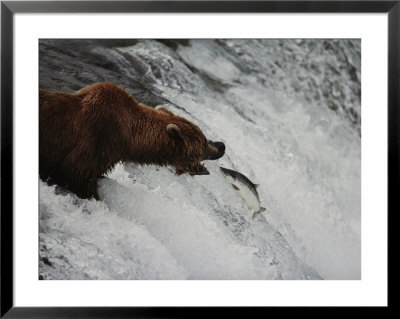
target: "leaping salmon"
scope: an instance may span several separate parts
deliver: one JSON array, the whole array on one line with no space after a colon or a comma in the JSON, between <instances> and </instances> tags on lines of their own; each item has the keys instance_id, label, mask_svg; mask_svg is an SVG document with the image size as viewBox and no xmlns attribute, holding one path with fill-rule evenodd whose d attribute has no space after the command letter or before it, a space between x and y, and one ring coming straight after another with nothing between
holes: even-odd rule
<instances>
[{"instance_id":1,"label":"leaping salmon","mask_svg":"<svg viewBox=\"0 0 400 319\"><path fill-rule=\"evenodd\" d=\"M230 184L233 189L239 196L247 206L249 209L253 211L252 220L260 213L266 210L266 208L260 206L260 201L257 189L259 186L259 184L255 184L250 181L247 177L240 173L236 171L227 168L220 167L221 172L226 181Z\"/></svg>"}]
</instances>

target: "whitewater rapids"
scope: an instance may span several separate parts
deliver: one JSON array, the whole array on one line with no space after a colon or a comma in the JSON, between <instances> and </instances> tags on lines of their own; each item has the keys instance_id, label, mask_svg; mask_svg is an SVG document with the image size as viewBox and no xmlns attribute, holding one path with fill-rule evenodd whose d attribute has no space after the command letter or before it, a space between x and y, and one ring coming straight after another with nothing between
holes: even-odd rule
<instances>
[{"instance_id":1,"label":"whitewater rapids","mask_svg":"<svg viewBox=\"0 0 400 319\"><path fill-rule=\"evenodd\" d=\"M89 46L77 40L40 40L40 88L71 92L93 82L110 81L124 87L141 102L151 105L163 104L173 112L197 124L209 139L225 142L226 154L218 161L204 161L210 172L208 176L175 176L172 167L141 166L119 163L106 178L99 181L100 201L79 199L74 195L40 181L39 206L40 230L39 274L41 279L361 279L361 167L360 40L210 40L164 41L145 40L114 44L92 41ZM237 170L257 184L261 205L267 210L251 221L251 213L220 175L218 166Z\"/></svg>"}]
</instances>

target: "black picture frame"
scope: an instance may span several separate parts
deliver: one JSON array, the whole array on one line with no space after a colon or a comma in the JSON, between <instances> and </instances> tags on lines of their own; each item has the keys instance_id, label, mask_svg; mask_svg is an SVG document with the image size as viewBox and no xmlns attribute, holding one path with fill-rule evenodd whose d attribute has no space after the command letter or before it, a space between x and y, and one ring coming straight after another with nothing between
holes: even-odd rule
<instances>
[{"instance_id":1,"label":"black picture frame","mask_svg":"<svg viewBox=\"0 0 400 319\"><path fill-rule=\"evenodd\" d=\"M251 308L215 308L155 307L151 308L139 307L35 307L31 308L15 307L13 302L13 110L13 17L15 13L102 13L136 12L185 13L240 12L253 13L257 12L286 13L388 13L388 130L388 218L398 213L399 159L399 139L400 66L400 1L14 1L1 1L1 283L1 317L10 318L151 318L161 317L168 318L202 316L208 315L225 316L229 310L238 315L243 315L255 310L268 313L272 310L263 307ZM299 315L307 308L292 308L285 308ZM392 303L389 295L388 306L380 309L389 309Z\"/></svg>"}]
</instances>

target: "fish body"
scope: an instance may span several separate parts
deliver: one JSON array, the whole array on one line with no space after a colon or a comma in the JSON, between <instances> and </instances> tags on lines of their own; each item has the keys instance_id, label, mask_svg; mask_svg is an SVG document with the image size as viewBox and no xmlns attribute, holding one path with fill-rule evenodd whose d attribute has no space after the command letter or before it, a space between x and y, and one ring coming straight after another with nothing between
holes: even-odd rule
<instances>
[{"instance_id":1,"label":"fish body","mask_svg":"<svg viewBox=\"0 0 400 319\"><path fill-rule=\"evenodd\" d=\"M247 177L240 173L236 171L221 167L220 168L221 172L226 181L230 184L233 189L239 196L251 211L252 209L253 213L253 220L256 216L256 215L266 210L266 208L260 206L260 201L259 196L257 190L259 184L255 184L250 181Z\"/></svg>"}]
</instances>

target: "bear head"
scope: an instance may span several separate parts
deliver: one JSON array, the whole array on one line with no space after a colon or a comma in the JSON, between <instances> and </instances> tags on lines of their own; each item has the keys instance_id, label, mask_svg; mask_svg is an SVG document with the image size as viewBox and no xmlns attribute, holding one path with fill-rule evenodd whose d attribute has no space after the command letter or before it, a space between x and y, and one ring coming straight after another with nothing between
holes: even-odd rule
<instances>
[{"instance_id":1,"label":"bear head","mask_svg":"<svg viewBox=\"0 0 400 319\"><path fill-rule=\"evenodd\" d=\"M225 152L225 144L221 142L215 142L206 138L200 128L191 122L181 117L175 115L163 106L157 106L155 109L159 112L165 115L167 124L165 129L169 137L169 145L171 152L173 152L173 160L171 164L175 166L177 175L188 173L191 175L206 175L210 174L206 167L201 162L205 160L215 160L221 158Z\"/></svg>"}]
</instances>

